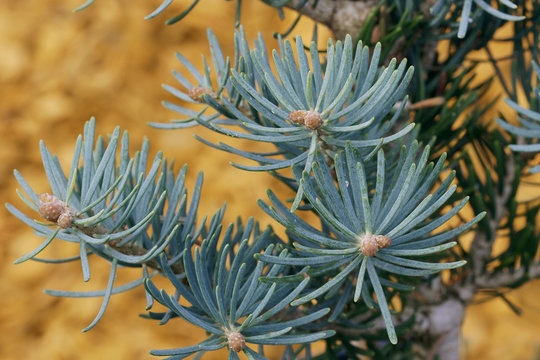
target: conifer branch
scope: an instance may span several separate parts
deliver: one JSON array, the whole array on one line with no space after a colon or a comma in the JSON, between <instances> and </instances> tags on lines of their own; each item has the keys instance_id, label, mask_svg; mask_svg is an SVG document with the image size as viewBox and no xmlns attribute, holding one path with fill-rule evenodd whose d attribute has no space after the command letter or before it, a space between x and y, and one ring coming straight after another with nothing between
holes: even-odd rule
<instances>
[{"instance_id":1,"label":"conifer branch","mask_svg":"<svg viewBox=\"0 0 540 360\"><path fill-rule=\"evenodd\" d=\"M502 185L502 191L496 194L491 200L494 204L494 208L495 212L492 214L488 214L485 221L488 223L489 233L481 230L476 232L470 249L473 272L475 278L472 282L476 283L476 278L484 275L486 271L486 266L492 257L492 251L496 238L498 230L507 212L507 204L514 192L515 170L515 159L513 155L508 155L504 164L506 173L504 178L498 180Z\"/></svg>"},{"instance_id":2,"label":"conifer branch","mask_svg":"<svg viewBox=\"0 0 540 360\"><path fill-rule=\"evenodd\" d=\"M536 261L528 266L521 266L515 269L503 271L497 273L489 272L485 272L474 280L479 289L497 289L507 287L514 287L516 283L521 283L522 280L536 279L540 278L540 261Z\"/></svg>"},{"instance_id":3,"label":"conifer branch","mask_svg":"<svg viewBox=\"0 0 540 360\"><path fill-rule=\"evenodd\" d=\"M206 330L207 338L192 346L150 351L152 355L180 359L226 348L230 360L238 360L240 352L251 360L265 360L264 346L286 345L282 359L313 358L310 342L326 340L326 353L320 357L336 356L386 358L395 353L404 358L457 359L459 331L467 307L478 290L512 288L540 275L540 262L534 259L539 243L535 222L540 206L528 206L523 214L517 214L516 192L523 175L521 159L506 149L507 136L479 123L485 109L470 111L487 85L471 86L473 65L456 74L456 69L470 51L484 47L504 21L520 21L530 8L519 8L512 1L458 0L409 1L341 0L261 0L281 13L283 5L330 27L338 40L329 40L325 50L318 50L316 36L307 48L300 36L293 41L277 36L279 49L267 50L262 34L251 44L240 24L241 0L237 0L234 55L225 56L212 30L207 31L211 57L199 70L182 54L176 54L183 70L172 72L180 87L163 86L177 101L163 104L182 118L150 125L164 129L184 129L200 125L220 134L273 145L269 152L256 152L198 138L207 145L247 159L251 164L232 164L242 170L268 172L296 192L291 204L269 189L267 202L259 200L259 206L285 230L286 238L278 238L271 227L261 230L256 219L224 225L224 206L209 219L198 220L197 207L201 196L202 174L198 177L188 205L184 166L177 175L159 152L151 161L147 142L131 157L127 132L121 137L118 127L109 138L95 136L95 122L91 120L77 140L70 169L65 173L58 159L41 142L40 149L51 194L36 194L17 170L21 201L47 222L37 220L7 203L8 210L46 240L16 263L32 259L52 264L80 260L84 282L90 279L89 255L96 255L111 263L107 289L91 292L45 291L55 296L104 298L98 314L85 331L93 328L104 314L111 296L143 284L150 311L155 300L165 307L165 312L149 311L146 317L164 324L177 317ZM519 68L523 88L531 91L528 109L512 99L506 103L517 112L521 127L497 120L504 131L523 138L509 149L519 152L540 152L539 89L533 89L527 72ZM38 254L58 239L79 245L79 256L62 259L40 259ZM128 284L114 285L119 267L141 268L141 278ZM492 252L497 233L505 229L511 233L510 248L494 260ZM452 228L449 223L469 202L475 216ZM460 235L469 230L476 232L470 249L455 250ZM166 23L173 24L188 15L201 1L193 0ZM441 61L437 53L441 40L450 39L448 59ZM170 282L170 290L158 289L152 277L161 275ZM153 18L167 9L174 0L165 0L146 18ZM522 215L528 222L523 229L515 229L514 220ZM467 115L462 128L454 129L455 120L462 114ZM304 211L319 219L316 225L305 220ZM451 270L449 284L438 274L443 270ZM532 67L540 78L540 70L534 61ZM365 349L358 346L358 337L365 342ZM87 0L79 10L95 2Z\"/></svg>"},{"instance_id":4,"label":"conifer branch","mask_svg":"<svg viewBox=\"0 0 540 360\"><path fill-rule=\"evenodd\" d=\"M358 34L369 17L379 6L379 1L375 0L362 0L358 1L346 0L290 0L286 6L301 13L330 28L338 39L344 39L347 34Z\"/></svg>"}]
</instances>

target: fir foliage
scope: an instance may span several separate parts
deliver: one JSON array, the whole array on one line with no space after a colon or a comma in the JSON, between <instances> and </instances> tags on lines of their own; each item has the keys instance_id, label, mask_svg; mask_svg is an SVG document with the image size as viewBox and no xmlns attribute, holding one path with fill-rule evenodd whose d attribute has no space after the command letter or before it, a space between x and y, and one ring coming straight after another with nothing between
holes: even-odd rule
<instances>
[{"instance_id":1,"label":"fir foliage","mask_svg":"<svg viewBox=\"0 0 540 360\"><path fill-rule=\"evenodd\" d=\"M285 307L300 294L309 282L309 277L298 283L283 282L271 284L258 281L261 276L276 276L289 272L284 265L274 265L265 267L264 263L255 261L254 255L266 248L264 255L276 254L271 228L261 233L258 227L251 218L244 228L240 225L235 234L232 225L228 227L221 239L219 235L222 228L219 217L214 217L209 232L198 247L187 242L183 255L183 264L187 281L183 283L178 280L172 271L167 271L169 278L175 287L175 295L169 295L163 290L159 291L150 280L145 281L146 290L159 302L169 308L168 312L161 314L150 313L150 317L160 319L162 324L167 322L171 316L179 316L207 331L211 336L199 344L191 347L167 350L153 350L152 354L160 356L172 356L176 360L201 351L216 350L226 346L229 348L229 359L239 359L237 353L242 352L250 359L263 359L263 345L289 345L313 342L333 335L335 331L329 330L307 333L298 331L303 326L321 318L329 312L328 308L318 310L305 315L298 315L287 321L288 310L284 312ZM246 344L259 344L259 354L243 344L237 348L231 339L231 335L240 337ZM178 303L180 296L192 304L189 308ZM255 238L251 243L250 237Z\"/></svg>"},{"instance_id":2,"label":"fir foliage","mask_svg":"<svg viewBox=\"0 0 540 360\"><path fill-rule=\"evenodd\" d=\"M540 144L530 142L533 141L537 142L540 137L540 111L540 68L533 60L532 65L538 81L537 86L528 97L528 100L531 108L529 110L510 99L505 99L506 103L517 112L519 121L522 127L516 127L501 119L496 119L497 123L503 128L510 133L518 136L527 140L528 143L524 144L514 144L509 146L513 151L522 152L540 152ZM537 165L529 169L531 173L536 173L540 172L540 165Z\"/></svg>"},{"instance_id":3,"label":"fir foliage","mask_svg":"<svg viewBox=\"0 0 540 360\"><path fill-rule=\"evenodd\" d=\"M427 164L429 146L418 156L418 143L414 142L408 147L403 147L396 167L388 168L383 150L378 150L376 163L364 161L362 156L350 144L336 155L334 166L338 186L336 190L331 171L321 153L313 166L313 179L305 171L299 180L304 186L306 196L323 223L323 231L317 230L289 211L270 190L269 195L272 207L260 202L264 210L295 235L291 257L264 255L257 256L263 261L274 264L284 264L311 267L307 274L326 275L321 285L295 301L290 305L301 305L328 292L337 293L337 287L342 287L344 283L357 284L342 293L338 293L340 297L351 298L354 291L354 301L358 301L361 295L368 306L374 303L368 294L375 293L391 342L395 344L397 340L383 287L402 289L407 287L389 280L387 276L426 276L445 269L451 269L464 265L465 261L434 263L408 259L412 257L429 258L429 255L449 249L457 243L448 242L483 218L483 213L458 228L433 234L433 231L442 226L467 203L467 197L443 216L431 217L454 193L456 186L450 186L454 176L453 172L449 174L439 187L429 194L443 167L445 155L435 164ZM371 250L369 242L373 236L385 236L390 243Z\"/></svg>"},{"instance_id":4,"label":"fir foliage","mask_svg":"<svg viewBox=\"0 0 540 360\"><path fill-rule=\"evenodd\" d=\"M129 136L126 131L121 138L117 127L106 145L103 137L95 138L95 122L94 118L85 124L84 135L77 138L69 173L64 172L56 156L52 156L42 141L40 146L44 168L54 196L68 207L73 216L72 224L64 229L56 223L32 219L10 204L6 204L8 210L45 239L36 249L16 260L15 264L30 260L52 263L59 263L71 261L80 261L84 281L89 281L91 276L88 256L95 254L111 263L110 277L107 288L103 291L91 292L77 292L46 290L51 295L69 297L103 297L103 304L96 318L84 331L91 329L103 315L111 295L131 289L142 284L143 280L155 275L156 271L162 272L160 257L165 255L167 265L177 269L186 244L195 241L203 230L203 224L195 224L203 177L199 174L189 207L185 185L186 165L176 176L160 152L153 159L149 159L149 144L146 140L133 157L129 153ZM55 239L79 244L80 256L63 259L46 259L36 257ZM15 176L24 192L18 191L20 197L28 207L38 213L36 217L41 218L39 210L44 203L16 169ZM114 288L115 274L118 267L142 267L141 279Z\"/></svg>"},{"instance_id":5,"label":"fir foliage","mask_svg":"<svg viewBox=\"0 0 540 360\"><path fill-rule=\"evenodd\" d=\"M513 15L501 10L500 8L506 8L511 11L517 9L517 5L509 0L497 0L498 9L492 6L491 1L477 0L452 1L446 0L438 0L430 11L437 16L444 16L451 11L452 6L459 7L461 4L461 16L457 33L458 38L465 38L469 24L475 21L479 13L485 12L499 19L510 21L519 21L524 19L526 17ZM472 6L475 5L476 9Z\"/></svg>"},{"instance_id":6,"label":"fir foliage","mask_svg":"<svg viewBox=\"0 0 540 360\"><path fill-rule=\"evenodd\" d=\"M259 166L249 166L232 163L236 167L250 171L271 171L296 166L302 166L309 173L316 149L325 148L328 156L332 156L348 142L356 148L361 148L366 157L372 157L380 147L409 133L415 125L410 124L395 132L388 134L396 123L406 102L405 96L407 87L414 72L403 60L398 66L396 60L392 59L387 67L378 67L381 51L380 43L375 47L371 59L369 49L360 42L354 47L350 36L334 45L330 40L325 54L328 60L323 70L319 53L313 41L310 47L310 59L306 56L301 37L296 38L296 59L289 41L280 41L280 55L275 49L272 53L273 62L278 74L273 73L268 58L268 53L260 35L255 44L255 49L250 51L242 28L236 34L236 55L230 77L225 77L224 64L230 60L225 60L212 32L208 33L215 70L219 83L217 89L212 89L208 74L210 70L206 68L204 77L182 57L178 56L193 76L199 80L199 87L207 86L214 95L204 94L201 100L216 111L212 116L204 115L206 107L198 114L180 106L164 103L167 107L191 117L181 122L168 125L152 124L162 128L180 128L194 124L194 119L202 125L225 135L274 144L277 148L275 152L261 154L243 151L222 143L217 145L204 142L219 149L259 162ZM189 98L185 92L166 86L167 90L182 100ZM303 192L300 186L292 207L293 211L299 206ZM214 118L229 125L239 125L241 132L218 125ZM175 76L188 90L194 87L175 71ZM317 123L312 126L304 121L305 114L317 117Z\"/></svg>"},{"instance_id":7,"label":"fir foliage","mask_svg":"<svg viewBox=\"0 0 540 360\"><path fill-rule=\"evenodd\" d=\"M280 239L271 227L261 230L256 219L223 225L224 205L208 222L197 214L203 178L199 174L189 202L185 185L186 165L176 175L160 152L150 160L148 141L131 157L127 131L121 136L118 127L108 138L96 137L94 119L85 124L84 135L77 138L70 168L65 173L58 159L41 142L40 149L51 194L37 194L16 169L14 174L23 191L17 193L35 216L29 216L8 203L8 210L45 239L37 248L14 262L33 260L54 264L80 260L84 282L90 280L89 255L99 256L111 264L107 289L93 292L45 291L55 296L104 298L98 314L85 331L95 326L104 313L111 295L144 285L147 301L147 317L164 324L178 317L206 330L208 337L194 346L150 352L170 359L201 358L205 353L227 347L229 359L265 359L264 346L286 344L282 359L350 357L417 358L413 344L440 340L427 329L419 330L423 315L448 300L468 304L476 291L506 299L498 287L515 287L540 274L535 259L540 237L534 223L540 209L537 200L519 204L515 196L531 164L523 153L540 151L538 42L539 22L540 5L500 0L496 5L480 0L429 2L430 18L418 2L395 0L374 5L360 32L336 41L328 40L326 49L319 51L314 40L307 47L300 36L293 42L277 36L280 49L269 51L260 33L251 48L241 25L234 30L234 55L225 56L212 29L207 32L211 55L200 71L181 53L176 55L185 70L172 72L181 87L163 86L179 103L164 102L164 106L180 115L180 119L150 125L167 130L191 128L200 125L220 134L273 145L272 152L254 152L198 138L202 143L256 163L247 165L231 163L240 170L268 172L296 192L291 205L268 189L268 201L259 200L260 207L286 231L286 238ZM487 44L504 23L524 20L511 40L517 52L511 86L505 85L508 105L517 113L520 127L498 118L501 129L491 127L484 117L489 106L473 107L492 82L471 86L476 62L464 63L471 50L485 49L499 77L503 78ZM79 256L62 259L44 259L37 256L56 239L78 244ZM137 281L114 287L116 272L119 267L139 267L143 272ZM494 257L490 251L496 236L504 231L510 235L509 248ZM475 236L470 248L463 246L459 236L472 228ZM295 5L300 14L322 5L304 0ZM262 0L279 11L294 2L287 0ZM440 60L435 49L443 40L448 42L448 58ZM195 0L167 24L182 20L200 1ZM171 290L157 289L153 276L168 278ZM325 354L312 354L311 342L325 340ZM174 1L166 0L146 18L159 16ZM525 90L529 105L521 105L517 98L518 82ZM167 309L163 312L151 312L155 300ZM532 66L523 54L526 43L533 58ZM305 220L304 213L315 215L320 225ZM236 20L240 21L241 1L237 0ZM517 225L519 217L527 219L525 228ZM450 279L441 287L443 269ZM426 300L435 291L440 301ZM81 10L95 1L89 0L76 10ZM529 169L539 173L539 164Z\"/></svg>"}]
</instances>

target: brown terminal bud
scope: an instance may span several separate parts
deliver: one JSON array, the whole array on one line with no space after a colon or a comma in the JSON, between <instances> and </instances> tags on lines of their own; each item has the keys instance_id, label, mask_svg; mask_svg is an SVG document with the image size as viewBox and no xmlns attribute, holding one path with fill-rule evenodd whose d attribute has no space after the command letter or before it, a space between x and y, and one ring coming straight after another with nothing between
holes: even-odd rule
<instances>
[{"instance_id":1,"label":"brown terminal bud","mask_svg":"<svg viewBox=\"0 0 540 360\"><path fill-rule=\"evenodd\" d=\"M374 238L380 248L386 248L390 246L391 244L391 240L389 237L382 235L375 235Z\"/></svg>"},{"instance_id":2,"label":"brown terminal bud","mask_svg":"<svg viewBox=\"0 0 540 360\"><path fill-rule=\"evenodd\" d=\"M57 197L48 193L41 193L43 194L39 194L38 199L40 203L40 204L54 201L59 199Z\"/></svg>"},{"instance_id":3,"label":"brown terminal bud","mask_svg":"<svg viewBox=\"0 0 540 360\"><path fill-rule=\"evenodd\" d=\"M240 333L236 331L232 331L234 332L229 333L227 337L228 343L229 348L235 352L237 352L237 353L241 351L245 348L245 340L244 336Z\"/></svg>"},{"instance_id":4,"label":"brown terminal bud","mask_svg":"<svg viewBox=\"0 0 540 360\"><path fill-rule=\"evenodd\" d=\"M292 123L299 125L303 125L305 117L308 112L307 110L295 110L289 114L289 119L291 122Z\"/></svg>"},{"instance_id":5,"label":"brown terminal bud","mask_svg":"<svg viewBox=\"0 0 540 360\"><path fill-rule=\"evenodd\" d=\"M315 130L319 128L322 124L322 118L320 114L316 111L308 110L294 110L289 115L289 122L299 125L304 125L311 130Z\"/></svg>"},{"instance_id":6,"label":"brown terminal bud","mask_svg":"<svg viewBox=\"0 0 540 360\"><path fill-rule=\"evenodd\" d=\"M58 218L57 223L61 228L66 229L70 227L72 223L73 217L70 211L69 210L65 210Z\"/></svg>"},{"instance_id":7,"label":"brown terminal bud","mask_svg":"<svg viewBox=\"0 0 540 360\"><path fill-rule=\"evenodd\" d=\"M53 195L47 193L39 194L39 201L40 205L38 209L40 216L47 220L52 222L56 222L62 213L68 210L67 209L66 204Z\"/></svg>"},{"instance_id":8,"label":"brown terminal bud","mask_svg":"<svg viewBox=\"0 0 540 360\"><path fill-rule=\"evenodd\" d=\"M322 118L320 114L318 112L314 111L308 111L304 118L304 123L306 127L312 130L315 130L319 128L322 124Z\"/></svg>"},{"instance_id":9,"label":"brown terminal bud","mask_svg":"<svg viewBox=\"0 0 540 360\"><path fill-rule=\"evenodd\" d=\"M199 102L203 102L202 96L206 94L212 97L212 98L216 98L217 94L211 88L207 87L194 87L190 89L189 88L188 95L192 100Z\"/></svg>"},{"instance_id":10,"label":"brown terminal bud","mask_svg":"<svg viewBox=\"0 0 540 360\"><path fill-rule=\"evenodd\" d=\"M373 235L363 235L360 241L360 245L362 253L366 256L373 256L378 252L379 248L379 246L376 241Z\"/></svg>"},{"instance_id":11,"label":"brown terminal bud","mask_svg":"<svg viewBox=\"0 0 540 360\"><path fill-rule=\"evenodd\" d=\"M372 256L376 255L380 248L385 248L391 245L391 240L389 237L382 235L378 235L366 234L360 237L360 248L362 252L365 256Z\"/></svg>"}]
</instances>

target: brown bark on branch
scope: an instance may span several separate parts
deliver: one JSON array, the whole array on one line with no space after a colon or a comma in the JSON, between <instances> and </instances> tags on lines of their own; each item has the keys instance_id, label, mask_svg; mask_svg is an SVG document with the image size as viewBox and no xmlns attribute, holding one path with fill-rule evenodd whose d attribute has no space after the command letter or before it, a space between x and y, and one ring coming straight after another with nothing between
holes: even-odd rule
<instances>
[{"instance_id":1,"label":"brown bark on branch","mask_svg":"<svg viewBox=\"0 0 540 360\"><path fill-rule=\"evenodd\" d=\"M347 0L318 0L317 5L314 7L315 0L309 0L302 8L301 6L304 0L291 0L286 7L296 10L318 22L327 26L333 31L337 39L343 39L347 33L354 37L360 30L373 9L378 5L378 1L374 0L359 0L355 1Z\"/></svg>"},{"instance_id":2,"label":"brown bark on branch","mask_svg":"<svg viewBox=\"0 0 540 360\"><path fill-rule=\"evenodd\" d=\"M487 289L492 289L504 287L508 287L517 282L521 279L526 275L526 270L524 266L522 266L512 271L505 271L498 273L494 274L486 273L482 275L476 279L476 284L478 288ZM535 261L529 268L527 274L528 278L531 279L540 278L540 261Z\"/></svg>"}]
</instances>

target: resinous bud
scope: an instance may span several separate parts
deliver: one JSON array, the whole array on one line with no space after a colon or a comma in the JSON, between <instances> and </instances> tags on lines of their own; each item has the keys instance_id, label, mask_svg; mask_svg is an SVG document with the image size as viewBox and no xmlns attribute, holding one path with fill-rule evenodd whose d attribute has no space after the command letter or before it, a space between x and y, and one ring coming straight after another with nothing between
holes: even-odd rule
<instances>
[{"instance_id":1,"label":"resinous bud","mask_svg":"<svg viewBox=\"0 0 540 360\"><path fill-rule=\"evenodd\" d=\"M39 194L39 201L40 205L38 209L39 215L48 221L56 222L62 213L64 213L67 209L66 204L55 196L47 193Z\"/></svg>"},{"instance_id":2,"label":"resinous bud","mask_svg":"<svg viewBox=\"0 0 540 360\"><path fill-rule=\"evenodd\" d=\"M72 223L73 217L70 211L69 210L65 210L58 218L57 223L61 228L66 229L70 227Z\"/></svg>"},{"instance_id":3,"label":"resinous bud","mask_svg":"<svg viewBox=\"0 0 540 360\"><path fill-rule=\"evenodd\" d=\"M228 342L228 345L230 349L237 353L243 350L245 346L245 340L244 336L240 333L236 331L232 331L234 332L229 333L227 338Z\"/></svg>"},{"instance_id":4,"label":"resinous bud","mask_svg":"<svg viewBox=\"0 0 540 360\"><path fill-rule=\"evenodd\" d=\"M296 111L292 111L289 115L289 118L290 122L299 125L303 125L304 123L304 119L308 111L306 110L294 110Z\"/></svg>"},{"instance_id":5,"label":"resinous bud","mask_svg":"<svg viewBox=\"0 0 540 360\"><path fill-rule=\"evenodd\" d=\"M192 100L199 102L203 102L202 96L206 94L214 98L217 96L215 92L211 88L207 87L194 87L190 89L189 88L188 95Z\"/></svg>"},{"instance_id":6,"label":"resinous bud","mask_svg":"<svg viewBox=\"0 0 540 360\"><path fill-rule=\"evenodd\" d=\"M38 209L39 215L48 221L57 223L57 225L64 229L71 227L73 219L73 215L69 207L62 201L55 196L47 193L41 193L38 198L40 205Z\"/></svg>"},{"instance_id":7,"label":"resinous bud","mask_svg":"<svg viewBox=\"0 0 540 360\"><path fill-rule=\"evenodd\" d=\"M391 240L389 237L382 235L365 234L360 237L360 248L362 252L365 256L372 256L376 255L380 248L385 248L391 246Z\"/></svg>"},{"instance_id":8,"label":"resinous bud","mask_svg":"<svg viewBox=\"0 0 540 360\"><path fill-rule=\"evenodd\" d=\"M322 124L322 119L321 115L317 111L307 110L296 110L289 113L289 122L299 125L304 125L311 130L315 130L319 128Z\"/></svg>"},{"instance_id":9,"label":"resinous bud","mask_svg":"<svg viewBox=\"0 0 540 360\"><path fill-rule=\"evenodd\" d=\"M304 123L306 127L312 130L315 130L319 128L322 124L322 118L320 114L318 112L314 111L308 111L304 118Z\"/></svg>"}]
</instances>

